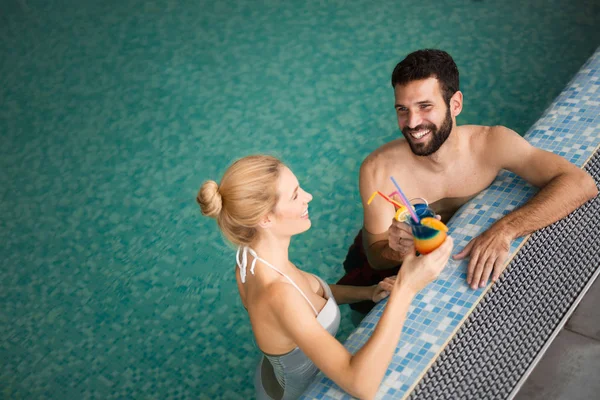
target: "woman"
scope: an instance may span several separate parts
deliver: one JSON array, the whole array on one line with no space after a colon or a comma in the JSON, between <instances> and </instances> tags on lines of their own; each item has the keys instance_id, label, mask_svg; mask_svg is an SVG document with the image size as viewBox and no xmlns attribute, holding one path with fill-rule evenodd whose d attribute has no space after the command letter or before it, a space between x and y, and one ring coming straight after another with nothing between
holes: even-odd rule
<instances>
[{"instance_id":1,"label":"woman","mask_svg":"<svg viewBox=\"0 0 600 400\"><path fill-rule=\"evenodd\" d=\"M277 159L269 156L249 156L235 162L225 173L219 186L215 181L207 181L202 185L197 198L203 214L215 218L227 239L238 246L236 276L241 300L248 313L257 345L264 355L255 373L255 384L258 399L293 399L301 395L317 372L321 370L345 391L358 398L373 398L390 362L399 339L409 305L416 294L437 276L446 264L452 248L452 239L448 239L437 251L421 257L410 256L405 259L397 279L389 278L372 287L328 285L318 277L300 270L287 258L291 237L309 229L311 225L308 209L312 196L301 188L294 174ZM371 337L355 355L350 354L335 338L340 319L339 304L368 300L379 301L389 295L388 303Z\"/></svg>"}]
</instances>

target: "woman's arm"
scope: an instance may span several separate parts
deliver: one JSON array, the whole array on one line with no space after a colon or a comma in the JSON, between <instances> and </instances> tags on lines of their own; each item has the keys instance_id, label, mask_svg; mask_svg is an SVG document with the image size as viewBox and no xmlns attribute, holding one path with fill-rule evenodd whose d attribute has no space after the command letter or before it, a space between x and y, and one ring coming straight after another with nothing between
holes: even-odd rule
<instances>
[{"instance_id":1,"label":"woman's arm","mask_svg":"<svg viewBox=\"0 0 600 400\"><path fill-rule=\"evenodd\" d=\"M297 291L291 291L281 285L273 289L270 298L270 305L283 330L314 363L324 373L344 390L353 396L363 399L370 399L374 397L392 358L399 339L409 306L416 293L434 279L444 267L452 249L452 239L450 238L437 250L425 256L417 258L411 255L406 258L401 271L401 278L397 280L384 311L371 337L355 355L351 355L345 347L332 336L318 323L311 308Z\"/></svg>"},{"instance_id":2,"label":"woman's arm","mask_svg":"<svg viewBox=\"0 0 600 400\"><path fill-rule=\"evenodd\" d=\"M350 395L362 399L373 399L390 362L395 348L399 339L408 308L415 294L411 288L399 286L395 288L372 336L354 356L326 330L322 327L315 317L314 313L300 293L285 288L285 295L282 290L278 300L273 301L274 313L278 318L283 329L297 345L315 364L324 373Z\"/></svg>"},{"instance_id":3,"label":"woman's arm","mask_svg":"<svg viewBox=\"0 0 600 400\"><path fill-rule=\"evenodd\" d=\"M358 286L336 285L333 284L329 286L338 305L339 304L348 304L371 299L375 285L373 286Z\"/></svg>"},{"instance_id":4,"label":"woman's arm","mask_svg":"<svg viewBox=\"0 0 600 400\"><path fill-rule=\"evenodd\" d=\"M333 285L329 285L337 304L348 304L355 303L360 301L369 300L377 302L388 296L391 291L392 291L396 277L389 277L382 280L378 285L364 286Z\"/></svg>"}]
</instances>

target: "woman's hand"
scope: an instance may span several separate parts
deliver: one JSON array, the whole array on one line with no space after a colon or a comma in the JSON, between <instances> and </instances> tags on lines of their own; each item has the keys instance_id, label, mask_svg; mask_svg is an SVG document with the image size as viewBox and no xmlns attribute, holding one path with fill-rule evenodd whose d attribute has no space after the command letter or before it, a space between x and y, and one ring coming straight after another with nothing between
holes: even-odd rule
<instances>
[{"instance_id":1,"label":"woman's hand","mask_svg":"<svg viewBox=\"0 0 600 400\"><path fill-rule=\"evenodd\" d=\"M371 298L373 302L377 303L387 297L388 297L392 290L393 290L396 279L396 276L390 276L392 277L387 277L376 285L373 286L373 290Z\"/></svg>"},{"instance_id":2,"label":"woman's hand","mask_svg":"<svg viewBox=\"0 0 600 400\"><path fill-rule=\"evenodd\" d=\"M453 239L448 235L444 242L441 246L432 252L418 257L412 253L406 256L400 269L398 278L396 285L400 282L409 286L415 293L420 291L437 277L446 265L453 247Z\"/></svg>"}]
</instances>

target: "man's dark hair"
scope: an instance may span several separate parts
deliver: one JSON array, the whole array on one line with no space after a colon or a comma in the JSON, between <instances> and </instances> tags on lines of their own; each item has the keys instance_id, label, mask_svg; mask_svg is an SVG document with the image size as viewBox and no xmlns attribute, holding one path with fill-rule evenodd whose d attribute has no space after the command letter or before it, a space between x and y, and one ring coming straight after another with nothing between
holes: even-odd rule
<instances>
[{"instance_id":1,"label":"man's dark hair","mask_svg":"<svg viewBox=\"0 0 600 400\"><path fill-rule=\"evenodd\" d=\"M394 68L391 81L393 88L397 85L404 85L416 80L421 80L433 77L438 79L443 98L449 107L450 98L459 90L459 74L457 66L451 56L446 51L431 49L423 49L411 53Z\"/></svg>"}]
</instances>

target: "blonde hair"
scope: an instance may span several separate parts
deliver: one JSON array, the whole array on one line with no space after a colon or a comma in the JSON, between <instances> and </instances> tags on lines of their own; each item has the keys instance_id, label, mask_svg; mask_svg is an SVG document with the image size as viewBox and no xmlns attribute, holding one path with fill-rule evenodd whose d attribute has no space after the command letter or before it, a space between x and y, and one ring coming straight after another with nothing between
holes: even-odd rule
<instances>
[{"instance_id":1,"label":"blonde hair","mask_svg":"<svg viewBox=\"0 0 600 400\"><path fill-rule=\"evenodd\" d=\"M283 163L275 157L263 155L246 156L235 162L228 168L219 184L212 180L205 181L199 191L196 199L200 206L202 214L216 219L221 230L227 239L235 245L248 245L256 238L257 232L256 228L262 217L274 210L278 200L277 183Z\"/></svg>"}]
</instances>

